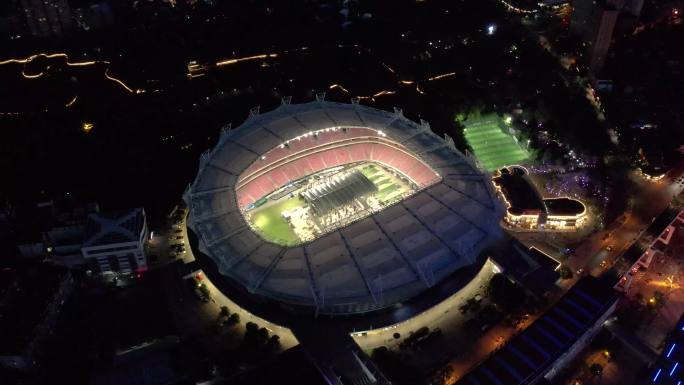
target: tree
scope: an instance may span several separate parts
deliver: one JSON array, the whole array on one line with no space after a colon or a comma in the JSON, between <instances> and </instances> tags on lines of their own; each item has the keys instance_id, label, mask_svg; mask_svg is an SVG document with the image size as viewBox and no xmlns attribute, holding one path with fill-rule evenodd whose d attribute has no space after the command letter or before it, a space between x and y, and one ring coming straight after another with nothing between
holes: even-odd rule
<instances>
[{"instance_id":1,"label":"tree","mask_svg":"<svg viewBox=\"0 0 684 385\"><path fill-rule=\"evenodd\" d=\"M258 325L256 323L252 322L247 322L246 325L246 334L256 334L259 329Z\"/></svg>"},{"instance_id":2,"label":"tree","mask_svg":"<svg viewBox=\"0 0 684 385\"><path fill-rule=\"evenodd\" d=\"M410 360L410 356L394 352L383 346L373 350L371 356L372 359L387 376L393 384L402 385L414 385L422 382L422 374Z\"/></svg>"},{"instance_id":3,"label":"tree","mask_svg":"<svg viewBox=\"0 0 684 385\"><path fill-rule=\"evenodd\" d=\"M280 337L277 335L272 335L269 339L267 343L267 347L269 351L274 352L275 352L279 349L280 345Z\"/></svg>"},{"instance_id":4,"label":"tree","mask_svg":"<svg viewBox=\"0 0 684 385\"><path fill-rule=\"evenodd\" d=\"M573 273L571 269L565 264L561 264L558 271L560 275L561 278L565 280L570 279L573 277Z\"/></svg>"},{"instance_id":5,"label":"tree","mask_svg":"<svg viewBox=\"0 0 684 385\"><path fill-rule=\"evenodd\" d=\"M227 318L230 316L230 312L228 307L226 306L221 306L219 314L220 319L221 318Z\"/></svg>"},{"instance_id":6,"label":"tree","mask_svg":"<svg viewBox=\"0 0 684 385\"><path fill-rule=\"evenodd\" d=\"M240 317L238 313L232 313L228 318L226 322L228 323L228 325L232 326L237 324L240 323Z\"/></svg>"},{"instance_id":7,"label":"tree","mask_svg":"<svg viewBox=\"0 0 684 385\"><path fill-rule=\"evenodd\" d=\"M526 299L526 295L524 289L511 281L501 273L496 273L491 279L487 288L487 294L496 305L505 310L512 310L522 305Z\"/></svg>"},{"instance_id":8,"label":"tree","mask_svg":"<svg viewBox=\"0 0 684 385\"><path fill-rule=\"evenodd\" d=\"M203 298L208 299L212 298L211 297L211 294L209 289L208 288L205 284L201 284L198 288Z\"/></svg>"},{"instance_id":9,"label":"tree","mask_svg":"<svg viewBox=\"0 0 684 385\"><path fill-rule=\"evenodd\" d=\"M269 334L268 330L264 327L263 327L258 330L258 340L260 345L264 345L268 342L269 338Z\"/></svg>"}]
</instances>

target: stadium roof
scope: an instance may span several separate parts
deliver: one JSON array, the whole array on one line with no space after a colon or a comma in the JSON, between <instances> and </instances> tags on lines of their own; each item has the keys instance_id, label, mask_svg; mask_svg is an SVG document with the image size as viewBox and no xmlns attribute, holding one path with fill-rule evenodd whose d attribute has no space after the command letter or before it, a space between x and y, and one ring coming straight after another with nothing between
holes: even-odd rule
<instances>
[{"instance_id":1,"label":"stadium roof","mask_svg":"<svg viewBox=\"0 0 684 385\"><path fill-rule=\"evenodd\" d=\"M540 318L484 362L457 382L457 385L524 385L536 383L541 375L546 374L555 361L575 344L604 314L616 302L617 294L610 285L596 278L588 276L583 278Z\"/></svg>"},{"instance_id":2,"label":"stadium roof","mask_svg":"<svg viewBox=\"0 0 684 385\"><path fill-rule=\"evenodd\" d=\"M451 139L436 136L426 123L418 124L405 118L399 110L388 112L359 105L317 101L296 105L285 103L273 111L262 114L254 113L238 128L223 131L216 148L201 156L198 175L184 195L190 209L188 225L197 236L199 250L215 262L220 272L252 293L289 304L316 308L321 313L354 313L375 310L412 297L432 286L460 268L473 263L481 250L500 235L499 222L505 210L496 197L489 178L482 175L472 161L456 150ZM379 212L299 246L289 247L267 242L254 233L241 214L235 187L244 171L269 151L278 147L288 149L283 143L316 130L338 128L370 128L378 131L385 142L408 151L438 174L439 178L416 194Z\"/></svg>"},{"instance_id":3,"label":"stadium roof","mask_svg":"<svg viewBox=\"0 0 684 385\"><path fill-rule=\"evenodd\" d=\"M137 208L132 210L106 213L93 213L88 216L84 246L88 247L93 246L99 246L117 243L132 242L139 242L141 232L145 223L144 212L142 208Z\"/></svg>"}]
</instances>

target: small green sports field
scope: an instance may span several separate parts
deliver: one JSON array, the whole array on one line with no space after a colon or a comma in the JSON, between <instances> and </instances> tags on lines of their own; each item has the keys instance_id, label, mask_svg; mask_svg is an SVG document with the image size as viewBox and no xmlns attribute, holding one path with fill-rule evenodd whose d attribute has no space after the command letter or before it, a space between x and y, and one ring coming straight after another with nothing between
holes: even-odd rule
<instances>
[{"instance_id":1,"label":"small green sports field","mask_svg":"<svg viewBox=\"0 0 684 385\"><path fill-rule=\"evenodd\" d=\"M511 135L505 132L500 127L505 125L498 116L492 114L475 118L469 118L463 122L465 126L464 135L474 154L480 163L489 171L493 171L506 165L510 165L519 163L528 159L530 155L527 151L520 147Z\"/></svg>"}]
</instances>

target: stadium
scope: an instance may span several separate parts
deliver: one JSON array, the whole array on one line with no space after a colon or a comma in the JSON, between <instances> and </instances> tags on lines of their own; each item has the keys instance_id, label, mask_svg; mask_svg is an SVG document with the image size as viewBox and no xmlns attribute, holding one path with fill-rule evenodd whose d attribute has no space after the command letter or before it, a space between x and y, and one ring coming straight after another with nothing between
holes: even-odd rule
<instances>
[{"instance_id":1,"label":"stadium","mask_svg":"<svg viewBox=\"0 0 684 385\"><path fill-rule=\"evenodd\" d=\"M481 251L500 236L499 222L506 210L497 198L489 177L482 174L471 160L457 150L450 137L438 137L424 121L418 124L404 117L401 111L388 112L360 105L326 102L321 97L312 102L294 105L286 101L275 110L265 113L252 112L247 120L238 128L224 129L216 146L201 156L198 174L183 196L189 208L188 228L196 239L195 253L208 257L224 280L248 296L292 311L334 315L367 313L411 299L476 261Z\"/></svg>"}]
</instances>

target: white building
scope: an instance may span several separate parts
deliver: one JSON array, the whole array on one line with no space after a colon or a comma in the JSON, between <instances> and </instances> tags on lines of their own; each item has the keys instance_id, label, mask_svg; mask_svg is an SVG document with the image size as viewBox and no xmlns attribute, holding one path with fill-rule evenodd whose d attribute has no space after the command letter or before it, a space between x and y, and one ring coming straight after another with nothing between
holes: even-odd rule
<instances>
[{"instance_id":1,"label":"white building","mask_svg":"<svg viewBox=\"0 0 684 385\"><path fill-rule=\"evenodd\" d=\"M88 264L95 270L103 274L129 273L146 270L147 266L144 247L148 234L148 229L144 209L138 208L133 210L106 214L96 213L89 215L88 220L85 239L81 251Z\"/></svg>"}]
</instances>

